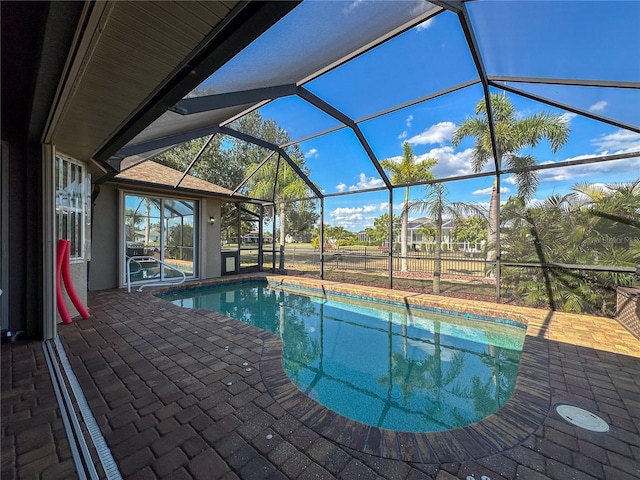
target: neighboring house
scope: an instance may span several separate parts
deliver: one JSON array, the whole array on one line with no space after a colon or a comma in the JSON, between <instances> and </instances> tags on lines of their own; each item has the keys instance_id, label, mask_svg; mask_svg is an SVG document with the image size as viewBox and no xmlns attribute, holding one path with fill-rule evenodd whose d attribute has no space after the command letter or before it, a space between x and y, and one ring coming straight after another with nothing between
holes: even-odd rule
<instances>
[{"instance_id":1,"label":"neighboring house","mask_svg":"<svg viewBox=\"0 0 640 480\"><path fill-rule=\"evenodd\" d=\"M161 238L160 235L160 229L158 226L154 226L149 229L148 235L144 229L140 230L136 230L134 234L134 241L143 243L148 244L158 244Z\"/></svg>"},{"instance_id":2,"label":"neighboring house","mask_svg":"<svg viewBox=\"0 0 640 480\"><path fill-rule=\"evenodd\" d=\"M288 243L310 243L311 241L311 234L307 233L303 234L299 234L295 235L287 234L285 237L285 242Z\"/></svg>"},{"instance_id":3,"label":"neighboring house","mask_svg":"<svg viewBox=\"0 0 640 480\"><path fill-rule=\"evenodd\" d=\"M253 230L248 233L243 235L242 238L243 243L256 244L258 243L259 235L259 230ZM263 243L272 243L272 236L267 233L263 233Z\"/></svg>"},{"instance_id":4,"label":"neighboring house","mask_svg":"<svg viewBox=\"0 0 640 480\"><path fill-rule=\"evenodd\" d=\"M407 239L409 250L419 251L423 249L422 245L435 245L435 220L425 217L415 219L409 220L408 225L408 232ZM448 249L451 249L452 245L451 233L455 225L455 221L452 219L444 219L442 226L442 239L441 243L447 245ZM431 227L434 235L429 235L423 231L422 231L425 226Z\"/></svg>"}]
</instances>

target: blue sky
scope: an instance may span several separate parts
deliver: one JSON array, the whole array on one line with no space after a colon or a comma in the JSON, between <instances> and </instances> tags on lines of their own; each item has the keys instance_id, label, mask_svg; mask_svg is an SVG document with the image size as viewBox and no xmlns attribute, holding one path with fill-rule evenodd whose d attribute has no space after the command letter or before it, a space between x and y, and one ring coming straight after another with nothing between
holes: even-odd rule
<instances>
[{"instance_id":1,"label":"blue sky","mask_svg":"<svg viewBox=\"0 0 640 480\"><path fill-rule=\"evenodd\" d=\"M519 2L481 1L467 3L488 75L633 82L640 83L640 2L556 1ZM356 121L367 116L478 78L456 15L445 12L355 59L307 83L303 86ZM418 159L437 158L438 164L432 171L438 179L469 174L473 140L468 139L455 148L450 141L457 125L471 116L483 93L479 83L463 89L359 124L378 159L400 157L404 140L410 143ZM569 142L554 154L543 140L535 149L522 152L534 155L539 163L552 163L600 155L640 151L640 134L508 93L519 118L543 111L562 116L571 130ZM312 179L326 193L360 190L384 185L353 133L347 128L338 131L300 143ZM512 83L513 86L589 112L615 119L638 128L640 124L640 90L591 87ZM555 193L567 193L577 182L606 183L630 181L640 177L640 158L541 171L536 199L541 200ZM274 118L294 140L337 126L337 121L298 98L289 97L276 100L260 109L263 118ZM325 202L326 223L357 231L372 225L372 219L388 211L388 192L383 192L327 198ZM371 9L382 8L378 2L313 2L298 13L301 18L312 19L314 4L321 5L324 17L333 19L337 30ZM449 185L448 199L488 205L492 177L455 182ZM302 38L299 45L289 39L291 52L278 52L294 59L319 30L325 35L331 35L322 26L308 24L309 31L295 32ZM502 178L503 202L516 191L512 177ZM401 210L405 191L395 190L394 210ZM411 188L411 200L424 196L424 188ZM407 8L423 8L424 3L405 2ZM275 30L266 37L271 40L285 34ZM253 51L262 48L258 40Z\"/></svg>"}]
</instances>

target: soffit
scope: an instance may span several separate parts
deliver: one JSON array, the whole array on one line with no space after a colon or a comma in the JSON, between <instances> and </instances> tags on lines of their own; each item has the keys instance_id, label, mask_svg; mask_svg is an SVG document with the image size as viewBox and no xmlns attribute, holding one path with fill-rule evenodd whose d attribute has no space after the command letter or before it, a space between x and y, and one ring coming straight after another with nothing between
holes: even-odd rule
<instances>
[{"instance_id":1,"label":"soffit","mask_svg":"<svg viewBox=\"0 0 640 480\"><path fill-rule=\"evenodd\" d=\"M72 84L61 114L54 126L50 140L60 150L79 159L88 159L148 100L159 87L164 84L204 40L228 15L232 14L238 2L233 1L217 2L126 2L110 2L101 13L99 27L93 33L91 43L76 61L81 63L74 77L69 80Z\"/></svg>"},{"instance_id":2,"label":"soffit","mask_svg":"<svg viewBox=\"0 0 640 480\"><path fill-rule=\"evenodd\" d=\"M278 22L209 76L184 98L196 104L207 97L214 99L214 106L208 106L205 111L194 112L181 108L182 102L177 102L175 112L166 112L117 153L126 156L132 151L143 155L146 142L149 150L172 143L179 143L208 134L204 126L226 125L233 119L266 101L295 94L294 87L307 82L335 68L438 13L443 8L429 2L409 0L362 3L338 1L334 2L304 1ZM225 101L216 102L215 97L225 97ZM174 141L180 135L180 142Z\"/></svg>"}]
</instances>

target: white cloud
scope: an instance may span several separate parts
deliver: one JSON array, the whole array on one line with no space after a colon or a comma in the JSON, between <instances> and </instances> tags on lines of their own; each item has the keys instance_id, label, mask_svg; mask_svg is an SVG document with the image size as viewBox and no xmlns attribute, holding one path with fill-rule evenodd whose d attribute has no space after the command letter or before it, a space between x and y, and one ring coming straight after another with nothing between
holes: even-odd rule
<instances>
[{"instance_id":1,"label":"white cloud","mask_svg":"<svg viewBox=\"0 0 640 480\"><path fill-rule=\"evenodd\" d=\"M599 152L604 153L610 152L617 153L623 153L636 151L640 150L640 134L620 129L611 134L604 135L592 140L591 143L597 147Z\"/></svg>"},{"instance_id":2,"label":"white cloud","mask_svg":"<svg viewBox=\"0 0 640 480\"><path fill-rule=\"evenodd\" d=\"M472 195L480 196L484 196L491 195L492 191L492 187L487 187L487 188L476 190L472 192Z\"/></svg>"},{"instance_id":3,"label":"white cloud","mask_svg":"<svg viewBox=\"0 0 640 480\"><path fill-rule=\"evenodd\" d=\"M352 12L354 10L361 4L362 4L364 0L354 0L342 9L342 10L344 14L348 14Z\"/></svg>"},{"instance_id":4,"label":"white cloud","mask_svg":"<svg viewBox=\"0 0 640 480\"><path fill-rule=\"evenodd\" d=\"M491 187L487 187L487 188L476 190L472 192L472 195L481 196L490 196L492 193L493 188ZM501 187L500 192L501 190L501 194L505 194L510 193L510 189L506 187Z\"/></svg>"},{"instance_id":5,"label":"white cloud","mask_svg":"<svg viewBox=\"0 0 640 480\"><path fill-rule=\"evenodd\" d=\"M425 153L416 156L414 161L419 162L425 160L434 158L438 160L438 164L433 169L434 175L438 178L444 178L454 176L471 174L473 172L471 168L471 158L473 153L473 149L469 148L462 151L455 151L452 146L444 146L431 149ZM402 156L395 156L387 159L396 163L402 161ZM493 167L493 163L489 163L482 171L487 171Z\"/></svg>"},{"instance_id":6,"label":"white cloud","mask_svg":"<svg viewBox=\"0 0 640 480\"><path fill-rule=\"evenodd\" d=\"M425 30L429 28L433 25L435 19L431 18L421 23L417 26L414 28L418 31L422 31Z\"/></svg>"},{"instance_id":7,"label":"white cloud","mask_svg":"<svg viewBox=\"0 0 640 480\"><path fill-rule=\"evenodd\" d=\"M388 213L389 209L389 203L387 202L381 202L378 207L379 212L383 213ZM404 201L400 204L395 204L393 208L396 211L401 211L404 205Z\"/></svg>"},{"instance_id":8,"label":"white cloud","mask_svg":"<svg viewBox=\"0 0 640 480\"><path fill-rule=\"evenodd\" d=\"M380 187L385 185L383 180L378 178L372 177L367 177L365 173L360 173L359 177L359 181L354 185L349 186L349 191L362 190L362 189L375 188Z\"/></svg>"},{"instance_id":9,"label":"white cloud","mask_svg":"<svg viewBox=\"0 0 640 480\"><path fill-rule=\"evenodd\" d=\"M409 139L408 142L413 145L441 144L448 140L450 140L457 126L452 122L446 122L441 122L428 128L427 130Z\"/></svg>"},{"instance_id":10,"label":"white cloud","mask_svg":"<svg viewBox=\"0 0 640 480\"><path fill-rule=\"evenodd\" d=\"M311 148L306 154L305 152L305 157L311 157L316 158L319 156L318 151L316 148Z\"/></svg>"},{"instance_id":11,"label":"white cloud","mask_svg":"<svg viewBox=\"0 0 640 480\"><path fill-rule=\"evenodd\" d=\"M412 120L414 119L413 115L409 115L406 120L406 125L407 127L411 127Z\"/></svg>"},{"instance_id":12,"label":"white cloud","mask_svg":"<svg viewBox=\"0 0 640 480\"><path fill-rule=\"evenodd\" d=\"M640 157L626 159L546 169L539 171L539 180L541 185L556 182L571 182L576 183L588 180L591 184L593 178L615 173L623 182L625 178L636 178L640 169ZM558 162L581 160L612 154L627 153L640 151L640 134L620 129L611 134L603 135L590 141L599 150L595 153L584 154L555 161L547 161L539 162L543 165L552 165ZM515 179L511 175L502 179L503 183L515 185Z\"/></svg>"},{"instance_id":13,"label":"white cloud","mask_svg":"<svg viewBox=\"0 0 640 480\"><path fill-rule=\"evenodd\" d=\"M465 175L473 173L471 166L471 158L473 153L473 149L469 148L462 151L455 151L452 146L441 146L433 149L416 157L418 161L424 160L428 158L434 158L438 160L438 164L433 169L434 175L438 178L443 178L460 175ZM492 166L488 164L485 169L486 171Z\"/></svg>"},{"instance_id":14,"label":"white cloud","mask_svg":"<svg viewBox=\"0 0 640 480\"><path fill-rule=\"evenodd\" d=\"M355 214L375 212L378 208L374 205L366 205L359 207L340 207L333 210L330 215L336 217Z\"/></svg>"},{"instance_id":15,"label":"white cloud","mask_svg":"<svg viewBox=\"0 0 640 480\"><path fill-rule=\"evenodd\" d=\"M359 206L347 207L339 207L330 212L326 215L325 220L329 225L342 226L348 230L356 232L364 230L364 228L373 226L373 220L383 214L389 214L389 206L388 202L382 202L378 204L368 204ZM399 213L402 208L402 204L394 204L394 212Z\"/></svg>"},{"instance_id":16,"label":"white cloud","mask_svg":"<svg viewBox=\"0 0 640 480\"><path fill-rule=\"evenodd\" d=\"M336 190L339 192L343 192L345 191L347 186L346 184L341 182L337 185L336 186Z\"/></svg>"},{"instance_id":17,"label":"white cloud","mask_svg":"<svg viewBox=\"0 0 640 480\"><path fill-rule=\"evenodd\" d=\"M604 112L608 104L606 101L599 101L589 107L589 111L594 112Z\"/></svg>"},{"instance_id":18,"label":"white cloud","mask_svg":"<svg viewBox=\"0 0 640 480\"><path fill-rule=\"evenodd\" d=\"M331 212L329 214L334 224L342 226L346 228L351 227L359 227L364 220L374 218L376 217L366 216L364 214L376 212L379 208L375 205L365 205L358 207L343 207L337 208Z\"/></svg>"},{"instance_id":19,"label":"white cloud","mask_svg":"<svg viewBox=\"0 0 640 480\"><path fill-rule=\"evenodd\" d=\"M403 131L397 138L401 140L405 139L408 135L408 133L407 131Z\"/></svg>"},{"instance_id":20,"label":"white cloud","mask_svg":"<svg viewBox=\"0 0 640 480\"><path fill-rule=\"evenodd\" d=\"M567 112L564 113L560 115L560 120L562 120L566 125L570 125L571 121L578 116L576 115L578 114Z\"/></svg>"},{"instance_id":21,"label":"white cloud","mask_svg":"<svg viewBox=\"0 0 640 480\"><path fill-rule=\"evenodd\" d=\"M490 204L489 202L474 202L473 205L479 209L484 212L489 212ZM501 200L501 205L505 204L507 200Z\"/></svg>"},{"instance_id":22,"label":"white cloud","mask_svg":"<svg viewBox=\"0 0 640 480\"><path fill-rule=\"evenodd\" d=\"M635 158L586 164L547 169L539 171L539 176L540 184L548 184L554 182L572 182L577 183L583 181L589 181L590 184L593 178L598 178L608 174L615 174L619 181L636 178L640 169L640 157ZM579 160L583 158L592 158L594 155L583 155L565 160ZM556 162L544 162L547 164Z\"/></svg>"}]
</instances>

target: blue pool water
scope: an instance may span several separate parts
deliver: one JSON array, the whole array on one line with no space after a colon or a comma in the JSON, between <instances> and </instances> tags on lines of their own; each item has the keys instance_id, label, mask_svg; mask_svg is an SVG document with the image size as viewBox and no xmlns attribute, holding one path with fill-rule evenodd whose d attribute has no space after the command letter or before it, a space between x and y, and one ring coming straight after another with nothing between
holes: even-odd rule
<instances>
[{"instance_id":1,"label":"blue pool water","mask_svg":"<svg viewBox=\"0 0 640 480\"><path fill-rule=\"evenodd\" d=\"M240 283L161 295L165 299L181 307L210 309L279 335L284 343L283 361L285 371L298 388L323 405L353 420L387 429L418 432L447 430L475 422L493 413L508 400L514 389L525 332L524 327L506 322L493 322L419 309L330 295L316 296L314 291L290 290L269 287L264 283Z\"/></svg>"}]
</instances>

